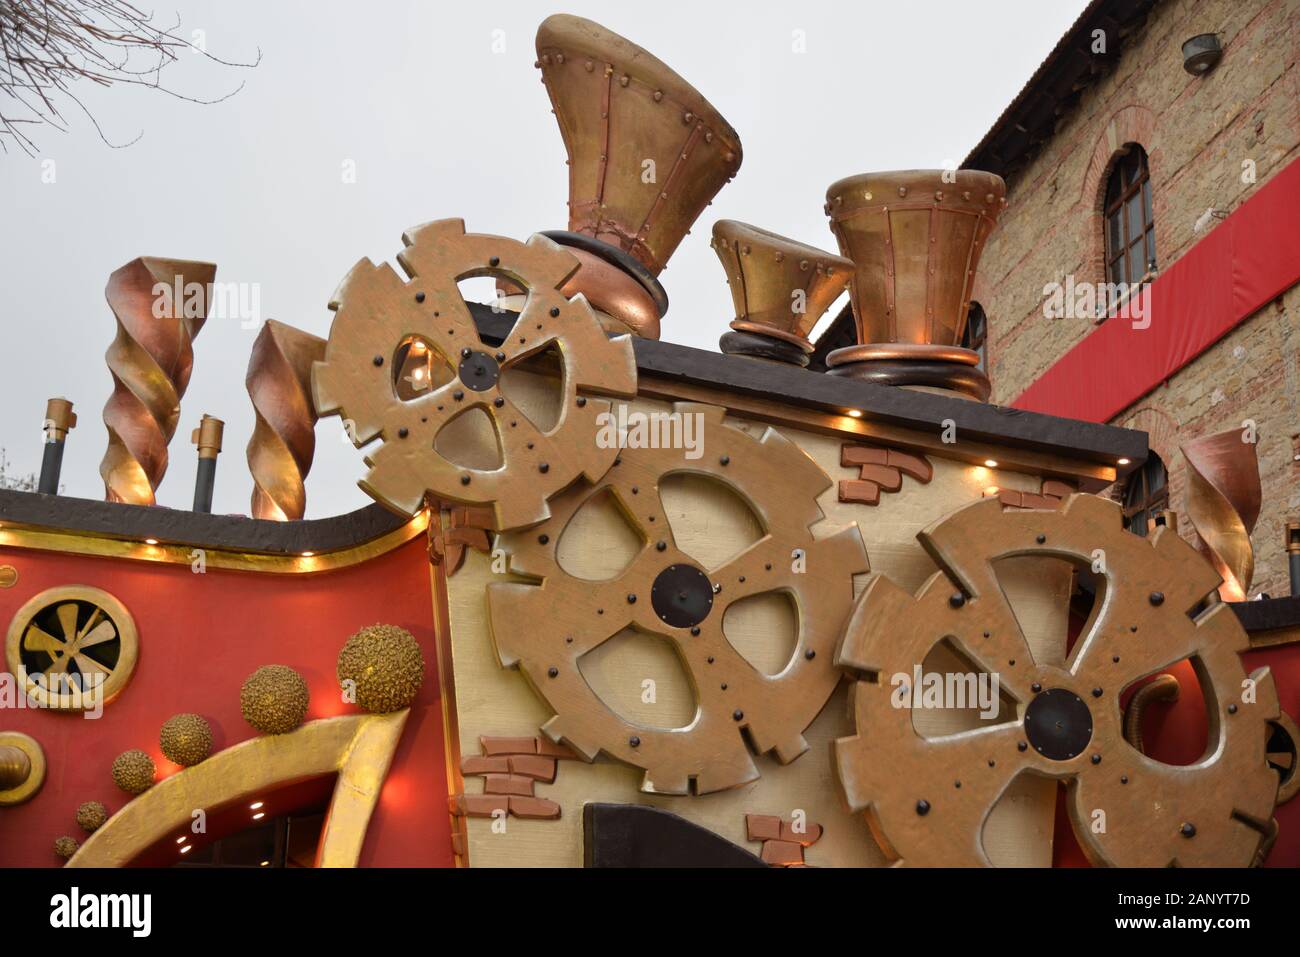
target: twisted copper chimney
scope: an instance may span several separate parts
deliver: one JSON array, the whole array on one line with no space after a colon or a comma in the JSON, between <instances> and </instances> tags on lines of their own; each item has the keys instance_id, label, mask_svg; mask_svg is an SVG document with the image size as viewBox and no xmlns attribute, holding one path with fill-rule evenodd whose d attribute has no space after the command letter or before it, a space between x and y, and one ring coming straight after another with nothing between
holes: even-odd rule
<instances>
[{"instance_id":1,"label":"twisted copper chimney","mask_svg":"<svg viewBox=\"0 0 1300 957\"><path fill-rule=\"evenodd\" d=\"M251 506L253 518L281 521L302 519L305 512L305 481L314 457L316 413L311 396L311 364L324 359L325 340L279 322L267 320L253 345L246 374L246 387L255 411L255 427L247 448L247 461L254 480Z\"/></svg>"},{"instance_id":2,"label":"twisted copper chimney","mask_svg":"<svg viewBox=\"0 0 1300 957\"><path fill-rule=\"evenodd\" d=\"M540 24L536 40L538 60L568 154L570 189L568 231L546 232L578 258L583 266L562 289L569 296L581 291L595 308L611 317L624 331L655 339L669 300L656 278L701 212L738 169L743 159L738 135L706 99L667 65L635 44L587 19L555 14Z\"/></svg>"},{"instance_id":3,"label":"twisted copper chimney","mask_svg":"<svg viewBox=\"0 0 1300 957\"><path fill-rule=\"evenodd\" d=\"M151 505L168 464L167 446L174 433L193 364L192 342L207 319L216 268L215 264L141 256L113 272L106 287L106 298L117 320L117 333L105 356L115 386L102 414L108 433L108 447L100 467L108 501Z\"/></svg>"},{"instance_id":4,"label":"twisted copper chimney","mask_svg":"<svg viewBox=\"0 0 1300 957\"><path fill-rule=\"evenodd\" d=\"M1254 572L1253 546L1249 538L1259 517L1262 498L1256 444L1244 440L1240 428L1200 437L1180 446L1188 466L1187 511L1205 552L1223 579L1219 592L1224 601L1241 601L1246 598Z\"/></svg>"},{"instance_id":5,"label":"twisted copper chimney","mask_svg":"<svg viewBox=\"0 0 1300 957\"><path fill-rule=\"evenodd\" d=\"M917 170L861 174L840 180L828 188L826 209L842 253L857 265L850 290L859 344L829 353L828 372L887 384L953 390L983 401L991 391L986 373L977 368L979 355L960 346L980 255L1005 203L1005 182L995 174L971 170Z\"/></svg>"},{"instance_id":6,"label":"twisted copper chimney","mask_svg":"<svg viewBox=\"0 0 1300 957\"><path fill-rule=\"evenodd\" d=\"M851 260L750 225L731 220L719 220L713 227L712 247L723 264L737 316L719 342L723 352L773 360L806 367L814 348L807 335L844 289L855 267Z\"/></svg>"}]
</instances>

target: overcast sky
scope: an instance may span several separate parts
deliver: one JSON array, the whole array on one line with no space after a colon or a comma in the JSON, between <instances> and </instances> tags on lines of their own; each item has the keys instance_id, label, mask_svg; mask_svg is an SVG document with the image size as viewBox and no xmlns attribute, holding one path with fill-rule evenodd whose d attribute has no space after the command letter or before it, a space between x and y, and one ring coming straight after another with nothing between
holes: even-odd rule
<instances>
[{"instance_id":1,"label":"overcast sky","mask_svg":"<svg viewBox=\"0 0 1300 957\"><path fill-rule=\"evenodd\" d=\"M68 495L102 498L98 466L107 442L100 416L112 384L102 357L115 332L103 292L109 273L139 255L215 261L218 281L257 284L261 314L326 337L329 295L357 259L394 260L404 228L438 218L463 217L469 230L517 237L566 225L567 178L563 146L534 62L535 27L550 13L563 11L594 19L655 53L701 91L736 128L744 145L744 165L676 252L662 278L672 300L662 338L712 350L733 314L722 268L707 244L714 219L734 218L835 250L822 208L826 186L841 176L873 170L940 167L964 158L1081 11L1084 0L987 0L671 2L495 2L197 0L174 5L187 38L199 29L208 51L229 60L263 59L255 70L227 68L188 53L163 76L168 85L193 97L215 97L245 82L239 95L214 106L193 105L147 89L77 87L111 142L140 141L112 150L71 107L69 133L35 128L40 155L0 154L0 252L4 333L0 340L0 439L14 472L39 470L45 399L60 394L74 400L81 421L68 442L63 477ZM196 465L189 431L206 412L227 421L213 511L247 514L252 484L243 453L254 421L242 378L257 328L233 318L209 321L195 343L195 368L158 501L166 506L190 508ZM316 460L307 482L309 518L349 511L370 501L354 484L364 469L360 452L343 440L337 417L318 424ZM343 163L355 162L355 183L343 183ZM173 8L165 2L153 8L170 24Z\"/></svg>"}]
</instances>

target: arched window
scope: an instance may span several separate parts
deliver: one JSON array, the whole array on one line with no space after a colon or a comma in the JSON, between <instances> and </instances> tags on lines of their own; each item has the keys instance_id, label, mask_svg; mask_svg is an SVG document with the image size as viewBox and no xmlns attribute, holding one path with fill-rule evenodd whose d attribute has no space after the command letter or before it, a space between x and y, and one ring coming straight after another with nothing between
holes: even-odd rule
<instances>
[{"instance_id":1,"label":"arched window","mask_svg":"<svg viewBox=\"0 0 1300 957\"><path fill-rule=\"evenodd\" d=\"M1146 537L1151 520L1168 507L1168 478L1166 468L1158 455L1151 451L1146 461L1141 468L1130 474L1124 487L1123 500L1124 526L1137 535Z\"/></svg>"},{"instance_id":2,"label":"arched window","mask_svg":"<svg viewBox=\"0 0 1300 957\"><path fill-rule=\"evenodd\" d=\"M1151 192L1146 152L1136 144L1129 144L1114 166L1107 183L1104 208L1107 279L1113 283L1136 283L1156 268L1156 254Z\"/></svg>"},{"instance_id":3,"label":"arched window","mask_svg":"<svg viewBox=\"0 0 1300 957\"><path fill-rule=\"evenodd\" d=\"M972 301L969 306L967 320L963 333L961 343L962 347L976 352L979 356L978 368L987 372L987 318L980 304Z\"/></svg>"}]
</instances>

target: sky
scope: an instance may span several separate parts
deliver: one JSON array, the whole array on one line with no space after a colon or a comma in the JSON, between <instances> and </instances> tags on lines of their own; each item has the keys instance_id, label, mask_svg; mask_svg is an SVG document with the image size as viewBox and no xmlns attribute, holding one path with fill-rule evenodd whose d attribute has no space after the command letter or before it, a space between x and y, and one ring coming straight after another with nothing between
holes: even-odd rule
<instances>
[{"instance_id":1,"label":"sky","mask_svg":"<svg viewBox=\"0 0 1300 957\"><path fill-rule=\"evenodd\" d=\"M0 153L0 439L11 475L39 471L45 400L59 394L74 401L80 423L68 439L62 478L66 495L102 498L99 464L108 441L100 417L112 383L103 357L116 329L103 292L110 273L141 254L217 263L217 281L245 283L247 313L209 320L195 341L195 365L157 503L189 509L197 462L189 434L205 412L227 422L212 511L247 515L252 487L244 451L254 424L243 376L260 321L271 317L325 338L333 315L326 305L342 277L360 259L395 262L403 229L438 218L463 217L468 230L525 239L536 230L566 228L567 173L563 145L535 64L534 31L547 14L564 12L591 18L649 50L701 91L740 134L745 157L737 178L720 192L660 276L672 300L661 338L712 351L734 314L721 265L707 243L715 219L736 219L835 251L822 206L828 184L866 170L948 167L966 157L1081 11L1085 0L910 0L606 3L497 0L491 3L445 3L432 0L196 0L162 3L155 18L225 61L260 61L255 68L227 67L188 51L162 74L165 85L192 98L213 99L245 84L234 97L202 106L148 88L76 86L102 130L114 149L70 103L68 131L31 127L38 154ZM351 511L371 501L355 484L366 468L335 417L318 422L316 458L306 483L309 519Z\"/></svg>"}]
</instances>

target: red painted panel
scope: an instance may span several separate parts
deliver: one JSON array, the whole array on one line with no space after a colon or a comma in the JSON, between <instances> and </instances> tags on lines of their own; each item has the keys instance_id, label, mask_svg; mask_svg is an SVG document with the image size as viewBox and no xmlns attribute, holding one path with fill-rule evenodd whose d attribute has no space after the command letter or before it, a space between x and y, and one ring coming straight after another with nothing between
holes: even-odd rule
<instances>
[{"instance_id":1,"label":"red painted panel","mask_svg":"<svg viewBox=\"0 0 1300 957\"><path fill-rule=\"evenodd\" d=\"M302 673L310 689L309 720L354 711L342 702L335 675L336 656L344 641L360 627L382 621L409 629L423 648L427 671L371 823L360 863L365 866L452 866L443 733L429 566L422 536L393 551L357 566L313 575L258 574L211 569L199 576L187 566L68 555L23 549L0 549L0 561L18 568L18 584L0 592L0 625L6 626L19 606L45 588L69 584L93 585L118 597L133 615L140 635L139 662L130 684L97 720L36 709L0 710L0 728L26 732L42 743L50 768L44 788L31 803L0 811L0 866L56 866L52 842L63 833L82 839L73 816L80 802L99 799L115 812L129 799L111 783L110 765L122 750L139 747L154 756L161 778L179 770L160 755L157 730L174 713L191 710L206 717L214 729L215 751L256 735L239 714L239 689L245 677L262 664L288 664Z\"/></svg>"},{"instance_id":2,"label":"red painted panel","mask_svg":"<svg viewBox=\"0 0 1300 957\"><path fill-rule=\"evenodd\" d=\"M1135 321L1124 312L1102 324L1063 356L1010 404L1016 408L1096 422L1108 421L1178 371L1263 306L1300 281L1300 162L1292 162L1158 277L1143 293L1143 319ZM1057 322L1079 322L1087 319L1042 319Z\"/></svg>"}]
</instances>

